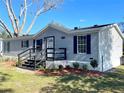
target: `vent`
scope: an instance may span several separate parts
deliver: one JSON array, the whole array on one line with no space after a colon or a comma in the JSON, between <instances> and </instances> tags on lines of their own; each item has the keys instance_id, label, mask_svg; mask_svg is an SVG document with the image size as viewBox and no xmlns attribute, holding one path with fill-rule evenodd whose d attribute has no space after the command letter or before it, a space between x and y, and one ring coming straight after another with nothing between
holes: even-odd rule
<instances>
[{"instance_id":1,"label":"vent","mask_svg":"<svg viewBox=\"0 0 124 93\"><path fill-rule=\"evenodd\" d=\"M79 27L74 27L74 30L77 30L78 28Z\"/></svg>"},{"instance_id":2,"label":"vent","mask_svg":"<svg viewBox=\"0 0 124 93\"><path fill-rule=\"evenodd\" d=\"M100 26L96 24L96 25L93 26L95 27Z\"/></svg>"}]
</instances>

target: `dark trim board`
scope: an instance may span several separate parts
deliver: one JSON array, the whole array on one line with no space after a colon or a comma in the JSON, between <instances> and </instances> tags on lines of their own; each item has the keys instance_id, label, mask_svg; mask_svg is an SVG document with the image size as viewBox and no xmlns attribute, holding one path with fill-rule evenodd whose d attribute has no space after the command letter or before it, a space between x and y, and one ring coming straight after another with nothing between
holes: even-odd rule
<instances>
[{"instance_id":1,"label":"dark trim board","mask_svg":"<svg viewBox=\"0 0 124 93\"><path fill-rule=\"evenodd\" d=\"M48 36L46 37L44 37L44 41L46 40L47 41L48 38L54 37L53 38L53 48L55 48L55 36ZM48 42L45 42L46 46L47 48L47 43Z\"/></svg>"},{"instance_id":2,"label":"dark trim board","mask_svg":"<svg viewBox=\"0 0 124 93\"><path fill-rule=\"evenodd\" d=\"M46 60L49 59L47 51L49 50L47 49L53 49L53 55L52 59L54 60L55 56L55 36L47 36L49 37L44 37L45 46L46 50ZM49 38L53 38L53 48L47 48L47 39ZM50 59L51 59L51 58L50 57Z\"/></svg>"},{"instance_id":3,"label":"dark trim board","mask_svg":"<svg viewBox=\"0 0 124 93\"><path fill-rule=\"evenodd\" d=\"M35 54L36 43L35 39L33 39L33 51Z\"/></svg>"},{"instance_id":4,"label":"dark trim board","mask_svg":"<svg viewBox=\"0 0 124 93\"><path fill-rule=\"evenodd\" d=\"M45 59L49 61L60 60L66 60L67 58L66 52L66 48L58 48L56 53L56 49L51 48L47 48L46 51L46 55L51 54L55 55L52 57L45 57L48 59ZM53 52L48 52L48 50L53 50ZM57 56L57 55L62 55L58 57ZM63 52L61 51L59 50L63 50ZM61 52L58 52L59 51Z\"/></svg>"},{"instance_id":5,"label":"dark trim board","mask_svg":"<svg viewBox=\"0 0 124 93\"><path fill-rule=\"evenodd\" d=\"M42 43L43 45L42 39L38 39L37 41L36 39L36 45L37 51L41 51L42 49Z\"/></svg>"}]
</instances>

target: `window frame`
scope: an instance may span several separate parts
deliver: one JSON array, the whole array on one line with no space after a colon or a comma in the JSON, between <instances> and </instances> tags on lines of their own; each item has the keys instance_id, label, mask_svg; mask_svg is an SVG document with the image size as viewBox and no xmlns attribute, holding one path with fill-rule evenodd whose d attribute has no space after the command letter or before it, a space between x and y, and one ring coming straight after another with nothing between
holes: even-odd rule
<instances>
[{"instance_id":1,"label":"window frame","mask_svg":"<svg viewBox=\"0 0 124 93\"><path fill-rule=\"evenodd\" d=\"M28 48L29 46L29 40L22 40L22 44L23 42L22 46L21 44L22 48ZM27 42L28 42L28 43L27 44Z\"/></svg>"},{"instance_id":2,"label":"window frame","mask_svg":"<svg viewBox=\"0 0 124 93\"><path fill-rule=\"evenodd\" d=\"M77 52L78 54L86 54L87 53L87 36L86 35L77 35ZM79 37L83 37L84 38L85 37L85 41L83 42L82 44L79 44ZM85 50L85 52L81 52L79 51L79 45L82 45L82 49L81 50ZM84 47L85 49L83 49ZM84 43L84 42L86 42ZM84 46L85 46L85 47Z\"/></svg>"}]
</instances>

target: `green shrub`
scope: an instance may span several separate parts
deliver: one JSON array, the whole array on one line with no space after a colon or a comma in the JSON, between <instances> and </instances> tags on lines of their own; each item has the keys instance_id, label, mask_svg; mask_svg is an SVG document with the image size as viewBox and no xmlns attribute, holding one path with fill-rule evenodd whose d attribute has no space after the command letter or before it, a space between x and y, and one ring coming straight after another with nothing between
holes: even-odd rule
<instances>
[{"instance_id":1,"label":"green shrub","mask_svg":"<svg viewBox=\"0 0 124 93\"><path fill-rule=\"evenodd\" d=\"M75 62L74 64L73 62L73 67L77 69L79 68L79 63Z\"/></svg>"},{"instance_id":2,"label":"green shrub","mask_svg":"<svg viewBox=\"0 0 124 93\"><path fill-rule=\"evenodd\" d=\"M50 72L54 72L54 71L58 70L58 69L55 64L51 64L53 65L49 66L49 68L48 68Z\"/></svg>"},{"instance_id":3,"label":"green shrub","mask_svg":"<svg viewBox=\"0 0 124 93\"><path fill-rule=\"evenodd\" d=\"M88 70L88 68L87 64L83 64L82 67L83 70Z\"/></svg>"},{"instance_id":4,"label":"green shrub","mask_svg":"<svg viewBox=\"0 0 124 93\"><path fill-rule=\"evenodd\" d=\"M70 69L72 67L70 65L66 65L66 69Z\"/></svg>"},{"instance_id":5,"label":"green shrub","mask_svg":"<svg viewBox=\"0 0 124 93\"><path fill-rule=\"evenodd\" d=\"M40 65L38 68L38 70L45 70L45 68L44 67Z\"/></svg>"},{"instance_id":6,"label":"green shrub","mask_svg":"<svg viewBox=\"0 0 124 93\"><path fill-rule=\"evenodd\" d=\"M97 60L93 59L94 60L91 60L90 64L94 69L99 66L98 65L98 64Z\"/></svg>"},{"instance_id":7,"label":"green shrub","mask_svg":"<svg viewBox=\"0 0 124 93\"><path fill-rule=\"evenodd\" d=\"M61 72L64 68L63 65L59 65L59 69Z\"/></svg>"}]
</instances>

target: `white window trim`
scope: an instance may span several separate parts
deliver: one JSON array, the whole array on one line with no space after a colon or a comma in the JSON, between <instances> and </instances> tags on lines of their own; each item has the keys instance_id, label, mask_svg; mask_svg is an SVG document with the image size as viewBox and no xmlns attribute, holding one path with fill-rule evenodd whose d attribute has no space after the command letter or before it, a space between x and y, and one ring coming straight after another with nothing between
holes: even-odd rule
<instances>
[{"instance_id":1,"label":"white window trim","mask_svg":"<svg viewBox=\"0 0 124 93\"><path fill-rule=\"evenodd\" d=\"M87 54L87 39L86 35L77 35L77 54ZM82 45L86 45L86 52L82 53L79 52L78 45L79 45L78 42L78 38L79 36L83 36L86 37L86 44L82 44Z\"/></svg>"}]
</instances>

